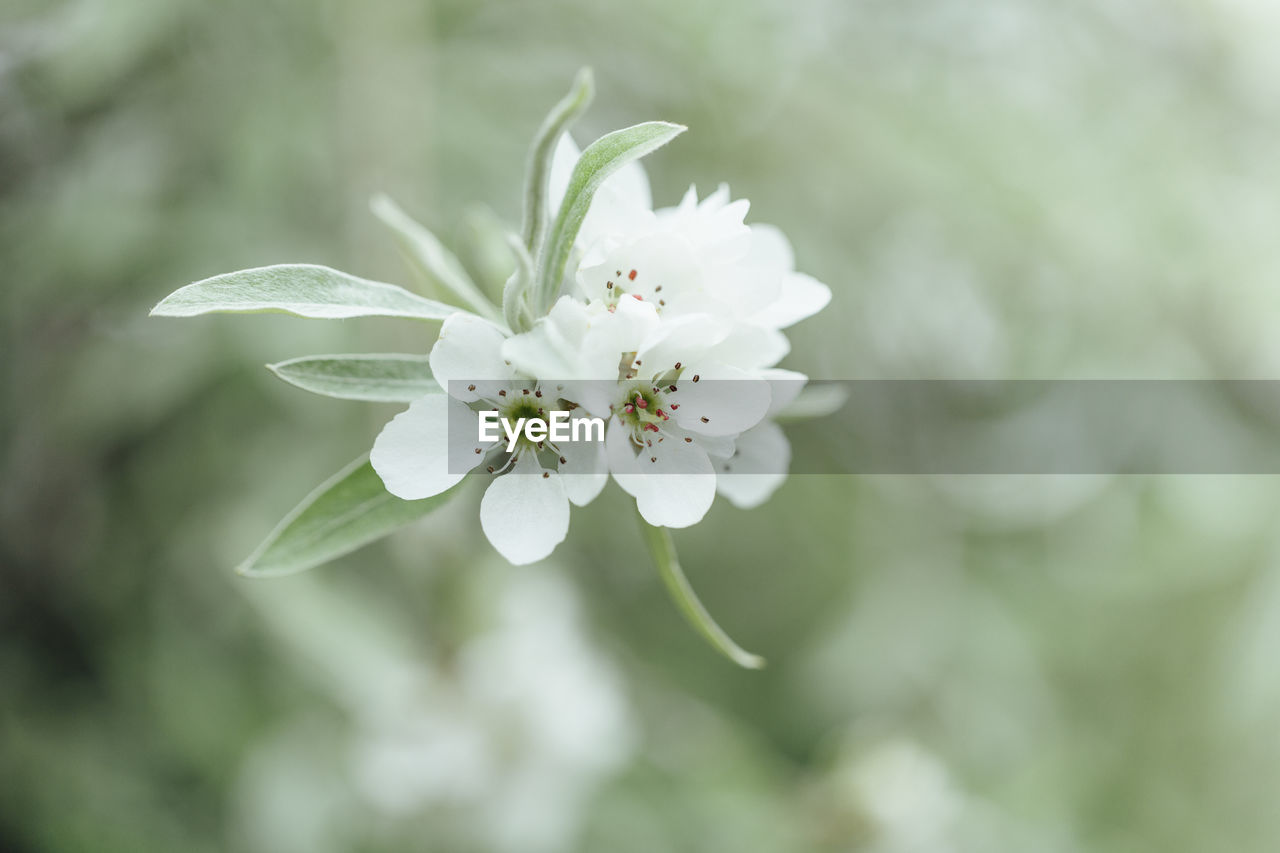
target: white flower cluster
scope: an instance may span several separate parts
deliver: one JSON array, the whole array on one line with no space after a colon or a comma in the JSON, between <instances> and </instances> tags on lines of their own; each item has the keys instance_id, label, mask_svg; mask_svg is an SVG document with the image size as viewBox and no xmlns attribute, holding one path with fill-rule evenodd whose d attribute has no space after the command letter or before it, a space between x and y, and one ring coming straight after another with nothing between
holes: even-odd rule
<instances>
[{"instance_id":1,"label":"white flower cluster","mask_svg":"<svg viewBox=\"0 0 1280 853\"><path fill-rule=\"evenodd\" d=\"M494 475L481 503L481 525L490 542L510 562L521 565L547 557L567 534L571 504L586 505L600 493L610 475L636 502L639 513L650 525L679 528L700 522L719 493L743 508L762 504L785 479L791 448L773 416L800 391L806 376L776 367L791 346L781 330L821 310L831 298L827 286L795 270L790 244L775 227L744 223L748 201L732 201L725 185L699 202L693 187L676 207L653 210L648 180L640 164L632 162L602 184L578 233L565 295L526 332L515 334L474 314L459 312L447 318L429 358L433 376L447 393L425 396L387 424L375 442L370 461L391 493L408 501L440 494L476 468ZM605 443L521 444L509 455L498 441L489 445L447 439L450 426L484 408L512 421L543 415L547 404L572 407L608 421ZM561 138L550 172L550 209L558 208L579 153L567 135Z\"/></svg>"}]
</instances>

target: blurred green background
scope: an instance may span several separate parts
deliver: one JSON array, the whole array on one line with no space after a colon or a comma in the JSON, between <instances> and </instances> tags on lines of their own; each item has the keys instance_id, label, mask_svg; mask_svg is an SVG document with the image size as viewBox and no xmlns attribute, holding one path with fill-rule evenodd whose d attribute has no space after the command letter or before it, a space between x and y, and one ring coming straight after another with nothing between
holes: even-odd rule
<instances>
[{"instance_id":1,"label":"blurred green background","mask_svg":"<svg viewBox=\"0 0 1280 853\"><path fill-rule=\"evenodd\" d=\"M724 181L794 240L800 267L833 286L832 307L793 330L789 366L820 378L1280 376L1280 52L1280 9L1266 0L1087 3L724 0L632 3L279 0L9 0L0 14L0 400L0 849L7 851L939 851L1270 851L1280 848L1280 558L1274 477L792 477L767 506L745 513L719 501L702 525L675 536L692 581L727 630L771 663L761 674L738 671L707 649L666 599L617 488L574 516L569 540L544 564L512 569L495 556L479 532L476 488L409 530L302 577L248 582L230 571L311 487L363 452L396 408L316 398L276 381L261 365L310 352L427 351L429 329L392 320L310 321L268 316L149 321L147 310L173 288L224 270L302 260L412 285L366 199L384 189L481 269L487 257L473 238L485 207L514 220L527 141L581 64L596 69L598 101L576 131L580 140L644 119L678 120L691 130L646 162L660 203Z\"/></svg>"}]
</instances>

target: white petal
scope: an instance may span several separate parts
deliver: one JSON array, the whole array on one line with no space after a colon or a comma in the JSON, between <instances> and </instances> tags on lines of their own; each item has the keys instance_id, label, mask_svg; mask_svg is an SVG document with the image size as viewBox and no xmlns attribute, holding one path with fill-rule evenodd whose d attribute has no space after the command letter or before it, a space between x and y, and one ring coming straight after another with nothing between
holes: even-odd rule
<instances>
[{"instance_id":1,"label":"white petal","mask_svg":"<svg viewBox=\"0 0 1280 853\"><path fill-rule=\"evenodd\" d=\"M771 401L767 416L772 417L789 405L797 398L808 382L808 378L805 374L795 371L779 368L772 368L760 371L760 375L769 381L771 394Z\"/></svg>"},{"instance_id":2,"label":"white petal","mask_svg":"<svg viewBox=\"0 0 1280 853\"><path fill-rule=\"evenodd\" d=\"M713 192L700 202L699 207L706 213L716 213L724 209L731 202L731 194L730 189L727 183L721 182Z\"/></svg>"},{"instance_id":3,"label":"white petal","mask_svg":"<svg viewBox=\"0 0 1280 853\"><path fill-rule=\"evenodd\" d=\"M656 212L663 224L667 224L680 218L694 215L698 204L698 196L696 185L691 184L682 197L678 205L674 207L662 209Z\"/></svg>"},{"instance_id":4,"label":"white petal","mask_svg":"<svg viewBox=\"0 0 1280 853\"><path fill-rule=\"evenodd\" d=\"M502 387L517 374L505 361L502 355L502 346L506 337L498 327L488 321L474 315L460 312L446 319L429 357L430 364L434 378L448 392L457 398L468 402L495 395L497 387ZM469 392L464 385L478 383L482 386Z\"/></svg>"},{"instance_id":5,"label":"white petal","mask_svg":"<svg viewBox=\"0 0 1280 853\"><path fill-rule=\"evenodd\" d=\"M777 228L763 225L751 225L750 230L749 249L744 257L735 263L713 268L706 277L706 287L736 317L748 317L776 303L780 298L784 278L793 271L793 258L789 243Z\"/></svg>"},{"instance_id":6,"label":"white petal","mask_svg":"<svg viewBox=\"0 0 1280 853\"><path fill-rule=\"evenodd\" d=\"M559 465L560 478L563 483L567 497L574 505L585 506L595 499L604 488L608 477L608 462L603 442L591 441L565 444L560 445L561 456L565 461Z\"/></svg>"},{"instance_id":7,"label":"white petal","mask_svg":"<svg viewBox=\"0 0 1280 853\"><path fill-rule=\"evenodd\" d=\"M782 273L746 262L712 267L703 278L707 294L715 300L720 309L737 318L749 318L777 303L780 293L783 277Z\"/></svg>"},{"instance_id":8,"label":"white petal","mask_svg":"<svg viewBox=\"0 0 1280 853\"><path fill-rule=\"evenodd\" d=\"M749 257L752 263L765 266L782 274L794 272L794 253L790 243L781 230L771 225L756 223L749 226L751 233L751 251Z\"/></svg>"},{"instance_id":9,"label":"white petal","mask_svg":"<svg viewBox=\"0 0 1280 853\"><path fill-rule=\"evenodd\" d=\"M681 300L703 290L701 269L687 241L674 233L660 233L627 242L607 254L599 264L584 265L579 274L579 284L584 294L591 299L617 300L620 294L637 295L656 305L661 298L671 310L677 310ZM637 274L633 280L629 275L633 270Z\"/></svg>"},{"instance_id":10,"label":"white petal","mask_svg":"<svg viewBox=\"0 0 1280 853\"><path fill-rule=\"evenodd\" d=\"M586 305L566 295L558 301L548 316L538 321L532 330L507 340L502 349L503 356L522 371L550 382L561 380L616 380L621 352L638 350L641 341L658 325L658 317L653 307L631 299L610 313L601 301Z\"/></svg>"},{"instance_id":11,"label":"white petal","mask_svg":"<svg viewBox=\"0 0 1280 853\"><path fill-rule=\"evenodd\" d=\"M610 429L607 444L610 467L615 479L626 492L636 498L637 508L643 518L652 525L679 528L695 524L703 518L714 501L715 491L714 470L705 450L696 443L686 443L673 436L642 450L637 457L627 431L614 426Z\"/></svg>"},{"instance_id":12,"label":"white petal","mask_svg":"<svg viewBox=\"0 0 1280 853\"><path fill-rule=\"evenodd\" d=\"M727 458L733 454L737 435L723 436L716 436L687 432L676 426L669 429L682 439L687 436L694 439L712 458L713 462L717 456Z\"/></svg>"},{"instance_id":13,"label":"white petal","mask_svg":"<svg viewBox=\"0 0 1280 853\"><path fill-rule=\"evenodd\" d=\"M705 263L725 264L744 259L751 249L751 231L743 222L749 210L749 201L745 199L730 201L728 184L722 184L699 205L695 215L680 223L680 232L688 239Z\"/></svg>"},{"instance_id":14,"label":"white petal","mask_svg":"<svg viewBox=\"0 0 1280 853\"><path fill-rule=\"evenodd\" d=\"M790 445L781 428L775 423L767 420L737 438L734 456L726 459L713 458L712 462L717 471L717 491L739 508L748 509L763 504L786 479L790 460Z\"/></svg>"},{"instance_id":15,"label":"white petal","mask_svg":"<svg viewBox=\"0 0 1280 853\"><path fill-rule=\"evenodd\" d=\"M751 317L754 321L771 328L780 329L794 324L821 311L831 301L831 292L828 286L805 274L792 272L783 278L778 301L762 309Z\"/></svg>"},{"instance_id":16,"label":"white petal","mask_svg":"<svg viewBox=\"0 0 1280 853\"><path fill-rule=\"evenodd\" d=\"M645 170L639 160L632 160L617 171L606 181L602 188L606 188L617 196L618 200L634 208L652 209L652 199L650 183Z\"/></svg>"},{"instance_id":17,"label":"white petal","mask_svg":"<svg viewBox=\"0 0 1280 853\"><path fill-rule=\"evenodd\" d=\"M645 375L672 369L676 362L691 363L702 353L725 339L732 329L728 323L706 314L695 314L663 319L651 332L637 351L642 363L640 374Z\"/></svg>"},{"instance_id":18,"label":"white petal","mask_svg":"<svg viewBox=\"0 0 1280 853\"><path fill-rule=\"evenodd\" d=\"M538 561L550 555L558 544L564 540L568 532L570 510L564 487L556 473L542 470L533 453L522 454L511 473L496 477L485 492L480 505L481 526L486 536L495 549L512 564L522 565Z\"/></svg>"},{"instance_id":19,"label":"white petal","mask_svg":"<svg viewBox=\"0 0 1280 853\"><path fill-rule=\"evenodd\" d=\"M450 465L451 446L448 439L450 416L458 407L467 412L465 404L445 395L434 394L417 401L387 424L377 437L370 455L371 464L390 493L405 500L417 500L442 493L463 479L468 471L483 459L483 453L469 460L455 451Z\"/></svg>"},{"instance_id":20,"label":"white petal","mask_svg":"<svg viewBox=\"0 0 1280 853\"><path fill-rule=\"evenodd\" d=\"M593 352L607 351L613 355L625 352L638 351L660 325L660 319L654 303L632 300L621 300L613 312L604 311L592 325L585 342L588 351ZM615 378L617 365L616 360L613 366Z\"/></svg>"},{"instance_id":21,"label":"white petal","mask_svg":"<svg viewBox=\"0 0 1280 853\"><path fill-rule=\"evenodd\" d=\"M549 217L555 218L565 195L572 171L580 155L580 150L569 133L563 133L557 141L548 175L548 193L547 197Z\"/></svg>"},{"instance_id":22,"label":"white petal","mask_svg":"<svg viewBox=\"0 0 1280 853\"><path fill-rule=\"evenodd\" d=\"M634 497L635 493L632 488L640 478L640 470L636 455L636 451L630 440L630 430L615 417L607 426L606 439L606 453L609 470L614 476L615 480L626 493Z\"/></svg>"},{"instance_id":23,"label":"white petal","mask_svg":"<svg viewBox=\"0 0 1280 853\"><path fill-rule=\"evenodd\" d=\"M783 359L790 352L790 343L785 334L776 329L747 322L741 322L734 325L731 333L708 352L708 357L720 362L749 370L755 370L771 367Z\"/></svg>"},{"instance_id":24,"label":"white petal","mask_svg":"<svg viewBox=\"0 0 1280 853\"><path fill-rule=\"evenodd\" d=\"M771 397L769 384L766 380L725 365L708 365L704 367L689 365L677 383L678 391L669 393L668 399L679 406L673 417L680 427L695 433L716 436L734 435L743 432L760 422L767 413Z\"/></svg>"},{"instance_id":25,"label":"white petal","mask_svg":"<svg viewBox=\"0 0 1280 853\"><path fill-rule=\"evenodd\" d=\"M558 300L547 317L539 319L531 330L508 339L502 344L501 355L521 371L547 380L576 378L584 367L581 349L581 342L590 323L588 307L571 297L566 296Z\"/></svg>"},{"instance_id":26,"label":"white petal","mask_svg":"<svg viewBox=\"0 0 1280 853\"><path fill-rule=\"evenodd\" d=\"M706 264L728 264L741 260L748 254L751 244L750 228L742 222L750 206L746 199L731 202L727 185L722 185L699 205L696 195L696 188L691 186L677 207L663 209L656 214L660 227L667 232L681 235L690 244L699 260Z\"/></svg>"}]
</instances>

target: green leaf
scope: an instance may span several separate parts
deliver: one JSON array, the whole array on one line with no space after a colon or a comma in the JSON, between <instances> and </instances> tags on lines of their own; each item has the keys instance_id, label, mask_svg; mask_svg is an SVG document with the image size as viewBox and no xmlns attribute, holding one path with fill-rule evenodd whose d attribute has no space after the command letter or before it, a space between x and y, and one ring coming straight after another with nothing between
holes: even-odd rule
<instances>
[{"instance_id":1,"label":"green leaf","mask_svg":"<svg viewBox=\"0 0 1280 853\"><path fill-rule=\"evenodd\" d=\"M454 490L423 500L405 501L388 493L366 457L361 457L320 486L282 520L267 538L236 571L243 575L257 577L279 576L303 571L340 557L432 512L448 500Z\"/></svg>"},{"instance_id":2,"label":"green leaf","mask_svg":"<svg viewBox=\"0 0 1280 853\"><path fill-rule=\"evenodd\" d=\"M651 525L640 518L640 524L642 533L669 593L689 624L703 636L712 647L739 666L750 669L760 669L766 664L765 659L745 651L734 642L718 625L700 602L684 574L679 563L673 540L668 529Z\"/></svg>"},{"instance_id":3,"label":"green leaf","mask_svg":"<svg viewBox=\"0 0 1280 853\"><path fill-rule=\"evenodd\" d=\"M432 376L428 356L399 354L350 354L306 356L266 366L285 382L317 394L344 399L380 402L413 402L431 393L440 393L442 389Z\"/></svg>"},{"instance_id":4,"label":"green leaf","mask_svg":"<svg viewBox=\"0 0 1280 853\"><path fill-rule=\"evenodd\" d=\"M478 313L493 321L500 322L501 318L497 308L474 283L458 259L435 236L431 231L408 215L390 197L379 193L370 200L370 209L392 231L403 253L417 271L429 281L437 283L449 291Z\"/></svg>"},{"instance_id":5,"label":"green leaf","mask_svg":"<svg viewBox=\"0 0 1280 853\"><path fill-rule=\"evenodd\" d=\"M384 316L431 320L440 320L457 311L454 307L421 297L394 285L362 279L327 267L308 264L284 264L232 272L193 283L170 294L152 309L151 316L186 317L216 312L239 313L285 313L308 318L335 319L365 316Z\"/></svg>"},{"instance_id":6,"label":"green leaf","mask_svg":"<svg viewBox=\"0 0 1280 853\"><path fill-rule=\"evenodd\" d=\"M580 69L568 94L552 108L536 134L530 152L526 171L525 204L522 226L522 239L529 252L534 253L538 251L546 227L547 211L546 199L550 170L556 144L560 137L587 107L594 96L593 74L589 66Z\"/></svg>"},{"instance_id":7,"label":"green leaf","mask_svg":"<svg viewBox=\"0 0 1280 853\"><path fill-rule=\"evenodd\" d=\"M574 168L565 196L539 259L539 281L543 289L538 300L539 313L545 313L555 300L562 282L567 261L596 191L606 179L624 165L657 149L685 130L684 126L663 122L648 122L610 133L597 140L585 149Z\"/></svg>"},{"instance_id":8,"label":"green leaf","mask_svg":"<svg viewBox=\"0 0 1280 853\"><path fill-rule=\"evenodd\" d=\"M504 285L515 268L508 245L508 233L502 221L492 209L482 204L472 204L464 213L459 236L459 249L460 259L468 269L472 270L474 278L481 289L490 299L501 299Z\"/></svg>"},{"instance_id":9,"label":"green leaf","mask_svg":"<svg viewBox=\"0 0 1280 853\"><path fill-rule=\"evenodd\" d=\"M511 233L508 237L508 245L516 262L516 269L509 278L504 289L503 309L507 325L511 331L517 334L527 331L532 327L534 318L528 306L527 299L533 275L532 261L523 244Z\"/></svg>"}]
</instances>

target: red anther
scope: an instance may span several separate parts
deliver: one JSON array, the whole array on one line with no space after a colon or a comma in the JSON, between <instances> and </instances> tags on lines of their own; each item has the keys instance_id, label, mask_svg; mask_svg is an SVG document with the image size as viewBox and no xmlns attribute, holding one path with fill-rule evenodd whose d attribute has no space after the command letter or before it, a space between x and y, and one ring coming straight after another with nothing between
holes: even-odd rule
<instances>
[{"instance_id":1,"label":"red anther","mask_svg":"<svg viewBox=\"0 0 1280 853\"><path fill-rule=\"evenodd\" d=\"M655 432L659 432L659 428L656 424L648 423L644 425L644 430L649 430Z\"/></svg>"},{"instance_id":2,"label":"red anther","mask_svg":"<svg viewBox=\"0 0 1280 853\"><path fill-rule=\"evenodd\" d=\"M630 414L634 412L634 406L630 404L626 404L624 408L624 413Z\"/></svg>"},{"instance_id":3,"label":"red anther","mask_svg":"<svg viewBox=\"0 0 1280 853\"><path fill-rule=\"evenodd\" d=\"M638 301L643 301L643 297L639 294L634 294L633 292L632 297Z\"/></svg>"},{"instance_id":4,"label":"red anther","mask_svg":"<svg viewBox=\"0 0 1280 853\"><path fill-rule=\"evenodd\" d=\"M680 404L675 403L671 403L670 407L673 411L678 409Z\"/></svg>"},{"instance_id":5,"label":"red anther","mask_svg":"<svg viewBox=\"0 0 1280 853\"><path fill-rule=\"evenodd\" d=\"M642 409L647 409L648 402L641 397L642 396L637 395L636 400L636 406Z\"/></svg>"},{"instance_id":6,"label":"red anther","mask_svg":"<svg viewBox=\"0 0 1280 853\"><path fill-rule=\"evenodd\" d=\"M628 273L628 279L634 281L637 276L637 270L633 269Z\"/></svg>"}]
</instances>

